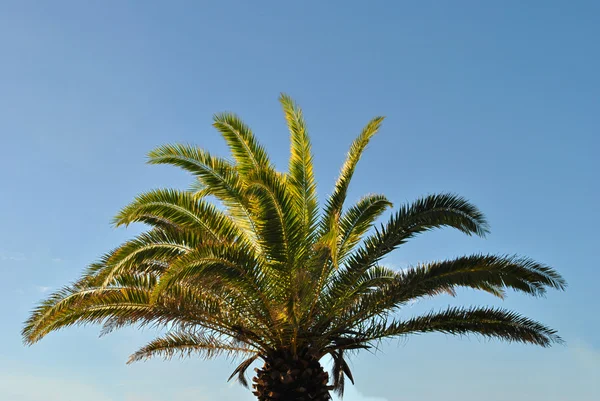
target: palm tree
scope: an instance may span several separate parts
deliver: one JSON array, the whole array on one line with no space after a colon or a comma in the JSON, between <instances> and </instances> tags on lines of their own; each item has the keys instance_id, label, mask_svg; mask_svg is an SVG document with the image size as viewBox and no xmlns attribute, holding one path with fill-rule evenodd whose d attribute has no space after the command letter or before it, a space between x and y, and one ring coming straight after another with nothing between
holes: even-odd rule
<instances>
[{"instance_id":1,"label":"palm tree","mask_svg":"<svg viewBox=\"0 0 600 401\"><path fill-rule=\"evenodd\" d=\"M256 359L265 363L253 379L254 393L259 400L330 400L330 389L342 393L345 377L354 382L346 358L351 353L376 346L383 339L433 331L458 335L473 334L546 347L561 340L554 330L513 312L489 307L451 308L401 320L395 312L415 299L454 292L461 287L473 288L503 298L507 288L540 297L548 287L563 290L567 284L554 269L524 257L479 254L412 266L400 272L380 264L387 254L420 233L449 226L470 235L484 236L489 230L483 214L464 198L451 194L430 195L399 207L384 225L372 230L375 220L392 205L383 195L368 195L349 207L343 208L348 187L360 157L384 119L380 117L372 118L351 146L337 182L321 213L318 208L310 142L301 110L286 94L279 97L291 135L291 154L288 173L277 171L249 128L236 115L225 113L214 116L214 127L222 134L232 152L233 160L217 157L198 147L178 144L159 147L148 154L150 164L171 164L182 168L196 176L191 190L158 189L140 195L114 218L116 227L140 222L149 226L148 231L114 249L90 266L76 283L53 294L34 309L22 332L25 344L33 344L52 331L75 324L101 324L103 334L128 325L161 327L167 332L134 353L129 362L160 356L164 357L198 355L205 358L227 355L244 358L231 375L247 386L245 372ZM320 361L327 354L333 361L332 376L325 372Z\"/></svg>"}]
</instances>

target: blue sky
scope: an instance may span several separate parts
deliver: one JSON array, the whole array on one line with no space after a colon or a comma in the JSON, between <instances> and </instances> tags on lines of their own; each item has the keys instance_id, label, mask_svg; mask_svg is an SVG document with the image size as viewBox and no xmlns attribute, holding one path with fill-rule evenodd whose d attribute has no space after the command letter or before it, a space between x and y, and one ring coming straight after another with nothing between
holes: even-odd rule
<instances>
[{"instance_id":1,"label":"blue sky","mask_svg":"<svg viewBox=\"0 0 600 401\"><path fill-rule=\"evenodd\" d=\"M357 384L348 390L347 401L444 400L599 400L600 354L597 284L600 276L597 257L600 189L598 184L600 108L599 2L589 1L418 2L376 1L281 2L273 1L59 1L0 1L0 131L3 154L0 160L0 269L2 273L0 349L0 399L10 401L60 400L125 401L252 400L249 391L225 381L233 367L229 361L157 361L125 366L126 357L155 333L127 330L99 339L97 327L71 329L53 334L31 348L21 346L20 326L35 303L53 290L75 279L86 265L142 228L113 229L109 219L138 192L161 186L186 187L191 178L173 169L145 165L145 152L167 142L192 142L225 156L226 146L210 125L212 113L229 110L239 113L253 128L280 168L285 168L290 145L277 99L279 92L288 92L303 106L312 137L321 200L329 192L350 143L370 117L382 114L388 118L362 161L349 196L354 201L366 192L383 192L397 205L431 192L452 191L466 196L487 213L493 232L485 241L445 231L426 234L395 252L386 262L395 267L476 252L526 255L556 267L570 283L566 293L549 293L545 299L531 299L512 293L504 303L467 290L456 297L421 301L402 313L408 315L448 305L491 304L515 309L558 329L568 345L545 349L439 335L422 336L385 343L381 353L360 355L351 361Z\"/></svg>"}]
</instances>

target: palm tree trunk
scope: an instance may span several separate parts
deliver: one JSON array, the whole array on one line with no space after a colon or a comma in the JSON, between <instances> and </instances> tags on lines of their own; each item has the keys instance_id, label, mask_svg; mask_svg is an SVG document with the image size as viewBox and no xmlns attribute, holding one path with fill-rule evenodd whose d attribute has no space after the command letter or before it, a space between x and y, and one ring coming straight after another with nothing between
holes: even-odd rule
<instances>
[{"instance_id":1,"label":"palm tree trunk","mask_svg":"<svg viewBox=\"0 0 600 401\"><path fill-rule=\"evenodd\" d=\"M310 350L304 350L293 356L290 351L285 350L277 352L265 359L265 363L262 369L254 369L258 373L253 379L253 392L257 397L259 401L269 401L273 400L284 401L327 401L331 400L328 383L329 375L324 370L315 354Z\"/></svg>"}]
</instances>

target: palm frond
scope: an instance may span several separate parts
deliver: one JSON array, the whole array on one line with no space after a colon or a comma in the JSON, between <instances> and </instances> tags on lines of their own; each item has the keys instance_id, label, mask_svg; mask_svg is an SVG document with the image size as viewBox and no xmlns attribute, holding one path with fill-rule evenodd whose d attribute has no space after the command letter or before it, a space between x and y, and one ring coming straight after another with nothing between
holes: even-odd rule
<instances>
[{"instance_id":1,"label":"palm frond","mask_svg":"<svg viewBox=\"0 0 600 401\"><path fill-rule=\"evenodd\" d=\"M149 293L146 289L133 287L129 288L120 287L100 289L101 288L80 289L76 286L66 287L56 292L34 309L30 317L26 322L22 333L24 340L27 344L32 344L38 341L47 334L53 331L76 324L101 323L105 318L123 313L134 312L138 309L148 309ZM105 308L111 304L113 308Z\"/></svg>"},{"instance_id":2,"label":"palm frond","mask_svg":"<svg viewBox=\"0 0 600 401\"><path fill-rule=\"evenodd\" d=\"M566 288L566 282L555 270L550 267L527 258L515 256L473 255L450 260L423 264L392 275L388 280L383 281L382 285L370 292L357 292L362 286L360 280L355 287L356 291L348 294L346 301L338 306L345 311L344 324L355 324L379 315L389 313L413 300L426 296L433 296L443 293L455 295L457 288L464 287L484 291L501 298L505 296L505 290L510 289L536 296L544 295L547 287L562 290ZM366 277L360 277L364 283Z\"/></svg>"},{"instance_id":3,"label":"palm frond","mask_svg":"<svg viewBox=\"0 0 600 401\"><path fill-rule=\"evenodd\" d=\"M331 224L331 220L341 215L343 206L349 186L351 180L357 165L370 140L378 131L385 117L375 117L366 125L359 136L352 143L334 188L333 192L327 200L321 227L322 231L326 232Z\"/></svg>"},{"instance_id":4,"label":"palm frond","mask_svg":"<svg viewBox=\"0 0 600 401\"><path fill-rule=\"evenodd\" d=\"M253 362L259 358L259 354L256 354L248 358L238 365L231 375L229 376L228 381L230 381L233 377L237 376L237 380L245 387L248 388L248 383L245 374L246 370L250 367Z\"/></svg>"},{"instance_id":5,"label":"palm frond","mask_svg":"<svg viewBox=\"0 0 600 401\"><path fill-rule=\"evenodd\" d=\"M131 355L127 363L129 364L137 361L146 360L157 356L166 359L170 359L175 356L186 357L196 354L205 359L211 359L224 354L235 356L242 354L252 354L257 351L246 345L238 345L231 341L223 341L223 339L217 336L191 332L179 331L169 333L150 342Z\"/></svg>"},{"instance_id":6,"label":"palm frond","mask_svg":"<svg viewBox=\"0 0 600 401\"><path fill-rule=\"evenodd\" d=\"M224 159L213 156L208 152L196 146L184 144L169 144L160 146L148 153L148 163L153 164L167 164L179 167L191 173L205 182L211 187L220 187L228 185L228 179L236 169L234 164Z\"/></svg>"},{"instance_id":7,"label":"palm frond","mask_svg":"<svg viewBox=\"0 0 600 401\"><path fill-rule=\"evenodd\" d=\"M419 297L425 295L434 295L441 292L454 293L454 287L461 286L487 291L489 286L504 289L511 289L536 296L544 295L547 287L562 290L566 289L566 282L555 270L548 266L534 261L530 258L515 256L482 255L477 254L449 260L418 265L399 274L398 281L395 285L398 289L402 288L404 299Z\"/></svg>"},{"instance_id":8,"label":"palm frond","mask_svg":"<svg viewBox=\"0 0 600 401\"><path fill-rule=\"evenodd\" d=\"M279 100L282 105L289 130L291 138L291 154L289 164L289 188L296 202L302 224L302 240L306 242L304 249L311 241L311 237L315 235L315 225L317 218L317 205L316 186L313 169L313 159L310 142L301 109L298 106L289 96L282 94ZM299 252L304 253L302 247ZM299 258L303 259L301 255Z\"/></svg>"},{"instance_id":9,"label":"palm frond","mask_svg":"<svg viewBox=\"0 0 600 401\"><path fill-rule=\"evenodd\" d=\"M232 241L244 237L243 233L233 220L220 211L213 205L201 199L196 199L192 193L171 189L158 189L140 195L131 203L121 210L114 219L115 226L128 225L134 222L141 222L162 227L194 230L207 236L216 241Z\"/></svg>"},{"instance_id":10,"label":"palm frond","mask_svg":"<svg viewBox=\"0 0 600 401\"><path fill-rule=\"evenodd\" d=\"M190 231L172 230L167 231L155 229L141 234L134 239L126 242L114 251L106 261L104 268L96 273L97 278L102 277L102 285L107 286L115 276L125 272L145 272L158 267L162 270L173 260L206 242L206 239Z\"/></svg>"},{"instance_id":11,"label":"palm frond","mask_svg":"<svg viewBox=\"0 0 600 401\"><path fill-rule=\"evenodd\" d=\"M377 218L392 205L384 195L367 195L358 201L357 204L348 209L343 215L340 221L340 227L341 235L338 254L338 259L343 260L346 255L359 243L365 233L370 229Z\"/></svg>"},{"instance_id":12,"label":"palm frond","mask_svg":"<svg viewBox=\"0 0 600 401\"><path fill-rule=\"evenodd\" d=\"M332 372L333 380L333 387L334 391L339 395L337 396L343 397L345 388L345 377L348 377L354 385L354 379L350 369L344 357L344 349L338 349L330 353L333 360Z\"/></svg>"},{"instance_id":13,"label":"palm frond","mask_svg":"<svg viewBox=\"0 0 600 401\"><path fill-rule=\"evenodd\" d=\"M260 144L248 126L237 116L231 113L221 113L215 115L213 119L214 121L213 125L222 135L226 141L237 164L239 172L243 175L247 175L250 171L267 168L271 168L271 163L265 150Z\"/></svg>"},{"instance_id":14,"label":"palm frond","mask_svg":"<svg viewBox=\"0 0 600 401\"><path fill-rule=\"evenodd\" d=\"M389 337L431 332L436 332L455 335L475 334L490 338L497 338L505 341L527 343L547 347L554 343L561 343L562 339L557 335L556 331L530 319L511 311L491 308L459 308L455 307L439 312L433 312L404 321L394 321L388 324L373 324L365 330L363 342L377 340Z\"/></svg>"}]
</instances>

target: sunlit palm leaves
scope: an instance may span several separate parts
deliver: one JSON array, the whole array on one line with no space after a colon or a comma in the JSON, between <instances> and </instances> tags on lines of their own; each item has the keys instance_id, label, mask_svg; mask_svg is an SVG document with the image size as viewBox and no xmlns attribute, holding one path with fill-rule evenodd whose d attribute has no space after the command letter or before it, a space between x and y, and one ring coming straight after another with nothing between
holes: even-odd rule
<instances>
[{"instance_id":1,"label":"sunlit palm leaves","mask_svg":"<svg viewBox=\"0 0 600 401\"><path fill-rule=\"evenodd\" d=\"M236 116L227 112L214 116L214 125L230 147L232 160L215 156L193 145L164 145L149 153L149 164L171 164L190 172L196 178L189 191L158 189L140 195L114 217L116 226L144 222L150 229L110 252L88 268L78 282L51 295L34 310L23 330L24 341L31 345L52 331L76 324L101 324L103 334L127 325L154 326L167 332L132 355L130 362L149 358L196 355L209 359L222 354L245 357L232 376L246 384L244 373L254 360L280 352L315 352L321 357L329 354L333 360L332 385L342 393L345 376L353 381L346 359L348 352L369 348L384 338L431 332L478 335L545 346L561 340L553 330L513 312L488 308L453 308L404 320L396 318L394 312L415 299L446 293L454 295L459 287L484 291L502 298L509 289L535 296L543 295L547 288L564 289L566 284L559 274L549 267L526 258L514 256L476 255L417 265L399 272L380 265L387 254L419 234L448 226L469 235L485 236L489 227L482 213L466 199L452 194L428 195L410 204L400 205L386 222L373 230L373 224L393 204L382 195L367 195L352 206L344 206L349 185L361 155L382 124L382 116L371 120L352 144L333 191L320 215L318 208L311 146L302 111L292 99L283 94L280 99L291 138L291 153L288 172L277 172L251 130Z\"/></svg>"}]
</instances>

